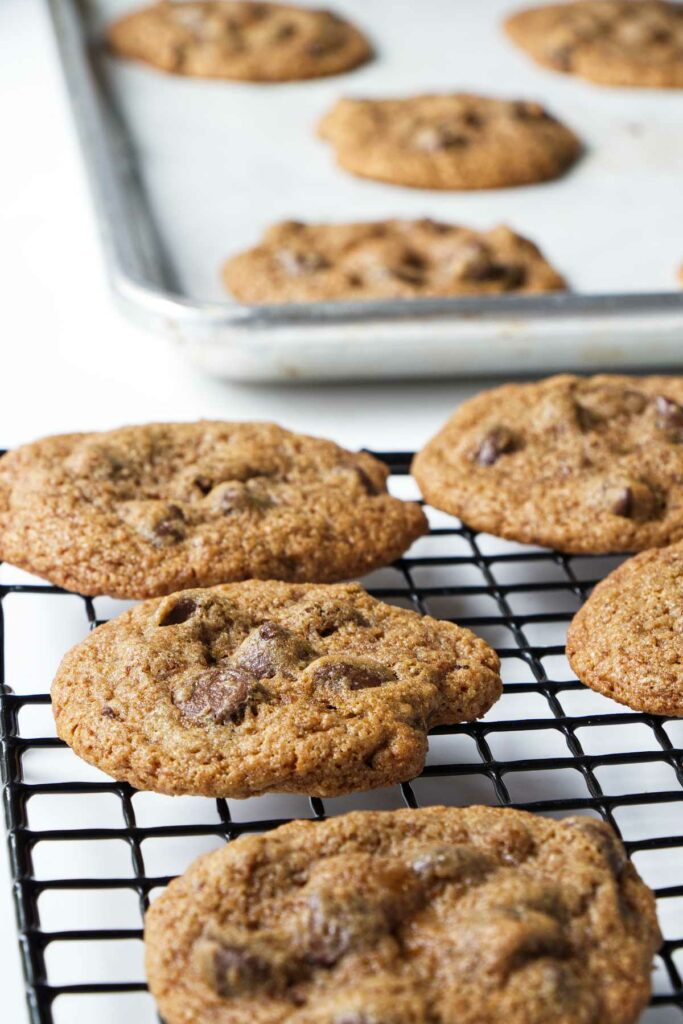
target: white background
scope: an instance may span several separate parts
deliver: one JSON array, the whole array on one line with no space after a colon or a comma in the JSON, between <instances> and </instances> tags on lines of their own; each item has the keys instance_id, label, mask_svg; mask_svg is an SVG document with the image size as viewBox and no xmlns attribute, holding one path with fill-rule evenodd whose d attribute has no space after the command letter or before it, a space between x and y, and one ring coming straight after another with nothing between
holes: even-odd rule
<instances>
[{"instance_id":1,"label":"white background","mask_svg":"<svg viewBox=\"0 0 683 1024\"><path fill-rule=\"evenodd\" d=\"M114 311L107 292L92 213L42 0L1 0L0 5L0 107L2 130L0 151L0 447L9 447L49 432L95 429L154 419L233 418L272 418L294 429L327 435L351 447L365 445L380 449L419 448L462 398L482 386L448 383L277 388L231 386L199 376L162 340L133 328ZM19 1024L26 1020L4 843L0 843L0 990L3 1021Z\"/></svg>"}]
</instances>

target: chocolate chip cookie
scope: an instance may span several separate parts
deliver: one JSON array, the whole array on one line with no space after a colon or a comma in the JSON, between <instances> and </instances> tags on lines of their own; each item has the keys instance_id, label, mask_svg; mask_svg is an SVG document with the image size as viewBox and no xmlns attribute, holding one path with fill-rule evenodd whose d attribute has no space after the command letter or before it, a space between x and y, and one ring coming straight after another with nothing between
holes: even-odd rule
<instances>
[{"instance_id":1,"label":"chocolate chip cookie","mask_svg":"<svg viewBox=\"0 0 683 1024\"><path fill-rule=\"evenodd\" d=\"M323 301L340 299L411 298L472 294L489 295L516 292L526 293L551 291L567 287L562 277L549 265L536 245L502 225L486 232L425 219L414 221L395 220L349 224L306 224L290 221L272 225L259 245L232 258L225 265L223 273L225 284L238 300L251 303Z\"/></svg>"},{"instance_id":2,"label":"chocolate chip cookie","mask_svg":"<svg viewBox=\"0 0 683 1024\"><path fill-rule=\"evenodd\" d=\"M528 184L558 177L575 161L581 150L580 142L573 132L552 116L539 103L521 100L511 101L461 93L457 94L425 95L385 100L341 99L319 124L319 135L333 145L339 166L354 174L399 185L429 189L487 189Z\"/></svg>"},{"instance_id":3,"label":"chocolate chip cookie","mask_svg":"<svg viewBox=\"0 0 683 1024\"><path fill-rule=\"evenodd\" d=\"M368 454L349 452L329 441L295 434L269 423L202 422L125 427L111 432L49 437L17 449L0 459L0 558L74 591L134 598L162 595L187 587L252 578L329 582L360 575L397 558L428 526L419 505L400 501L386 493L387 467Z\"/></svg>"},{"instance_id":4,"label":"chocolate chip cookie","mask_svg":"<svg viewBox=\"0 0 683 1024\"><path fill-rule=\"evenodd\" d=\"M641 550L683 539L683 377L574 376L563 375L528 384L512 384L482 393L463 404L413 462L413 472L428 502L459 517L473 528L527 544L538 544L571 553Z\"/></svg>"},{"instance_id":5,"label":"chocolate chip cookie","mask_svg":"<svg viewBox=\"0 0 683 1024\"><path fill-rule=\"evenodd\" d=\"M659 88L683 88L683 4L661 0L581 0L525 9L512 14L505 23L508 35L540 64L558 71L574 74L599 84Z\"/></svg>"},{"instance_id":6,"label":"chocolate chip cookie","mask_svg":"<svg viewBox=\"0 0 683 1024\"><path fill-rule=\"evenodd\" d=\"M191 76L265 82L276 82L328 76L349 70L368 60L372 52L368 40L356 27L330 11L284 4L253 2L249 0L199 0L195 2L173 2L162 1L124 16L109 27L107 35L109 46L118 55L139 60L167 72Z\"/></svg>"},{"instance_id":7,"label":"chocolate chip cookie","mask_svg":"<svg viewBox=\"0 0 683 1024\"><path fill-rule=\"evenodd\" d=\"M332 795L392 784L416 776L425 762L427 729L482 716L501 694L497 654L468 630L374 600L358 584L306 585L251 581L203 590L191 590L144 603L96 630L64 658L51 690L58 734L83 758L117 779L157 792L246 797L269 791Z\"/></svg>"},{"instance_id":8,"label":"chocolate chip cookie","mask_svg":"<svg viewBox=\"0 0 683 1024\"><path fill-rule=\"evenodd\" d=\"M260 835L244 836L199 859L158 898L145 917L146 967L150 987L168 1024L210 1021L238 1024L366 1024L634 1024L649 998L651 961L661 942L651 891L643 884L610 826L590 818L574 817L556 821L512 809L472 807L347 814L321 822L297 821Z\"/></svg>"},{"instance_id":9,"label":"chocolate chip cookie","mask_svg":"<svg viewBox=\"0 0 683 1024\"><path fill-rule=\"evenodd\" d=\"M580 680L593 689L636 710L659 715L683 716L683 635L680 628L683 615L683 545L675 545L665 548L646 551L625 562L598 584L586 603L575 616L569 628L566 651L570 663Z\"/></svg>"}]
</instances>

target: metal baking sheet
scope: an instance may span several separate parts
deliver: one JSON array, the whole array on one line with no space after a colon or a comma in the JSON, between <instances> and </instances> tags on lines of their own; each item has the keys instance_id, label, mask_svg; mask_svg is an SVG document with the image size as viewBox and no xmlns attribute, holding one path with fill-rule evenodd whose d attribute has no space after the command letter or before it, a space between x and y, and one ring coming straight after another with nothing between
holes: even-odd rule
<instances>
[{"instance_id":1,"label":"metal baking sheet","mask_svg":"<svg viewBox=\"0 0 683 1024\"><path fill-rule=\"evenodd\" d=\"M237 380L343 379L457 375L669 366L679 363L683 334L683 297L676 285L676 270L683 260L683 91L607 89L538 68L503 37L501 18L516 5L508 0L420 0L342 0L335 6L367 31L377 46L377 60L349 74L303 83L260 85L186 79L109 57L102 47L102 25L134 6L129 0L48 0L92 187L114 294L132 317L164 332L207 370ZM562 295L253 307L232 302L222 289L218 270L225 257L256 242L267 223L284 218L322 220L379 219L392 216L438 218L484 228L503 221L535 240L568 279L574 292ZM461 89L540 100L578 132L586 144L586 155L562 180L536 186L460 194L406 189L358 179L335 167L330 147L315 137L315 123L340 95L381 96Z\"/></svg>"}]
</instances>

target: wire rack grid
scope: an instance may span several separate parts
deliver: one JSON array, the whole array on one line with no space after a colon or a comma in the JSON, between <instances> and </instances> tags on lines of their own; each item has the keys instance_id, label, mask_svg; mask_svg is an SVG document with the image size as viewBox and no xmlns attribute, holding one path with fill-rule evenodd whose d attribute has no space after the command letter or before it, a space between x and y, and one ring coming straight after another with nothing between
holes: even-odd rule
<instances>
[{"instance_id":1,"label":"wire rack grid","mask_svg":"<svg viewBox=\"0 0 683 1024\"><path fill-rule=\"evenodd\" d=\"M563 651L567 624L596 581L619 562L617 558L571 557L547 550L520 547L470 530L454 519L428 508L431 530L402 560L366 579L367 588L378 598L471 627L495 646L501 658L505 694L482 721L434 730L424 773L411 782L388 789L336 799L267 796L245 801L173 798L138 792L84 764L56 738L49 706L49 681L60 656L90 628L126 607L125 603L68 594L7 566L0 567L0 723L4 800L21 950L31 1024L74 1024L95 1019L102 1024L157 1021L142 969L142 917L150 900L197 855L243 833L269 829L295 817L321 818L353 809L469 803L502 804L557 816L580 813L605 818L619 833L642 876L655 889L665 942L655 962L652 1002L643 1019L650 1024L683 1024L683 721L632 712L581 686L569 670ZM391 490L403 497L417 498L408 453L379 454L391 468Z\"/></svg>"}]
</instances>

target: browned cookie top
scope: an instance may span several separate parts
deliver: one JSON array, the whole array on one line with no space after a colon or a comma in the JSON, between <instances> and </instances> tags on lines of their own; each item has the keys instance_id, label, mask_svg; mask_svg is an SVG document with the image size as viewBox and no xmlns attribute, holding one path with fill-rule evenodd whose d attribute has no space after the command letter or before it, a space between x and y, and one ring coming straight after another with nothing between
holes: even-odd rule
<instances>
[{"instance_id":1,"label":"browned cookie top","mask_svg":"<svg viewBox=\"0 0 683 1024\"><path fill-rule=\"evenodd\" d=\"M380 1024L633 1024L649 998L651 960L660 943L652 894L638 877L611 828L598 820L577 817L556 821L509 809L433 807L421 810L348 814L322 822L298 821L261 835L245 836L198 860L153 904L146 917L146 964L150 987L168 1024L210 1021L220 1024Z\"/></svg>"},{"instance_id":2,"label":"browned cookie top","mask_svg":"<svg viewBox=\"0 0 683 1024\"><path fill-rule=\"evenodd\" d=\"M468 294L500 294L510 292L542 292L565 288L564 280L548 263L536 245L502 225L486 232L425 219L414 221L395 220L347 224L306 224L289 221L270 226L259 246L230 258L224 268L224 282L238 299L245 302L301 302L343 299L406 298Z\"/></svg>"},{"instance_id":3,"label":"browned cookie top","mask_svg":"<svg viewBox=\"0 0 683 1024\"><path fill-rule=\"evenodd\" d=\"M134 597L159 596L179 589L253 577L310 581L333 581L360 575L397 558L428 526L419 505L400 501L386 493L387 468L368 454L350 452L329 441L295 434L269 423L199 422L126 427L106 433L66 435L46 438L15 450L0 460L0 558L79 593Z\"/></svg>"},{"instance_id":4,"label":"browned cookie top","mask_svg":"<svg viewBox=\"0 0 683 1024\"><path fill-rule=\"evenodd\" d=\"M190 590L145 603L96 630L64 658L51 691L58 733L84 759L140 788L164 792L243 797L270 791L330 795L387 785L413 777L423 768L427 729L483 715L501 693L498 658L485 642L463 628L374 600L357 584L322 586L250 581L204 590Z\"/></svg>"},{"instance_id":5,"label":"browned cookie top","mask_svg":"<svg viewBox=\"0 0 683 1024\"><path fill-rule=\"evenodd\" d=\"M253 2L249 0L200 0L188 2L161 1L124 16L110 26L107 34L109 45L120 56L138 59L165 71L192 76L271 82L313 78L346 71L366 61L372 55L368 40L351 24L330 11L284 4Z\"/></svg>"},{"instance_id":6,"label":"browned cookie top","mask_svg":"<svg viewBox=\"0 0 683 1024\"><path fill-rule=\"evenodd\" d=\"M407 186L431 189L482 189L527 184L557 177L572 164L580 152L581 144L574 134L536 102L505 100L462 93L456 94L421 95L400 99L373 100L363 99L341 99L319 124L319 134L333 145L339 165L357 175Z\"/></svg>"},{"instance_id":7,"label":"browned cookie top","mask_svg":"<svg viewBox=\"0 0 683 1024\"><path fill-rule=\"evenodd\" d=\"M662 549L646 551L625 562L598 584L586 603L575 616L568 633L567 654L572 667L582 682L611 698L638 710L661 715L683 716L683 546L679 544Z\"/></svg>"},{"instance_id":8,"label":"browned cookie top","mask_svg":"<svg viewBox=\"0 0 683 1024\"><path fill-rule=\"evenodd\" d=\"M528 384L512 384L482 393L463 404L414 461L413 470L424 495L431 504L460 517L473 528L521 542L552 547L568 552L627 551L665 545L683 537L683 377L574 376L563 375Z\"/></svg>"},{"instance_id":9,"label":"browned cookie top","mask_svg":"<svg viewBox=\"0 0 683 1024\"><path fill-rule=\"evenodd\" d=\"M505 23L508 34L538 62L556 70L575 74L600 84L667 88L683 86L683 3L660 0L581 0L573 2L524 9L512 14Z\"/></svg>"}]
</instances>

